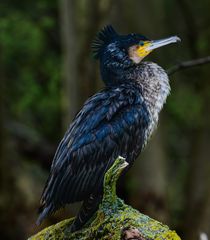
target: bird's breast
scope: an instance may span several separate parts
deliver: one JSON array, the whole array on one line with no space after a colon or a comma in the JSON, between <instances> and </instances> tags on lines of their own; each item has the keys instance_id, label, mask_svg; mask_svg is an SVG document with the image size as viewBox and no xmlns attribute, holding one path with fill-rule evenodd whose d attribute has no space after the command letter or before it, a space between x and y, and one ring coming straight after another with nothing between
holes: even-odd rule
<instances>
[{"instance_id":1,"label":"bird's breast","mask_svg":"<svg viewBox=\"0 0 210 240\"><path fill-rule=\"evenodd\" d=\"M144 147L155 129L157 125L159 117L159 114L170 92L170 88L169 81L168 77L165 71L161 67L154 63L148 62L144 62L138 66L137 67L134 72L135 72L135 79L136 83L140 86L142 96L148 112L149 118L148 125L145 132L145 140Z\"/></svg>"}]
</instances>

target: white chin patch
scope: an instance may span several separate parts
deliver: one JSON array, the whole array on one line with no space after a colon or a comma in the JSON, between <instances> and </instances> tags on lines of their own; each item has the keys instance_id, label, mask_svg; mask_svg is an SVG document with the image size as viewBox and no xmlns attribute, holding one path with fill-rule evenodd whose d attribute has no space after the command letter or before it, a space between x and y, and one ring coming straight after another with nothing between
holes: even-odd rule
<instances>
[{"instance_id":1,"label":"white chin patch","mask_svg":"<svg viewBox=\"0 0 210 240\"><path fill-rule=\"evenodd\" d=\"M141 62L143 58L138 56L137 52L138 46L136 45L129 47L128 52L129 57L133 62L137 64Z\"/></svg>"},{"instance_id":2,"label":"white chin patch","mask_svg":"<svg viewBox=\"0 0 210 240\"><path fill-rule=\"evenodd\" d=\"M137 56L130 56L130 58L133 62L137 64L141 62L142 60L142 58Z\"/></svg>"}]
</instances>

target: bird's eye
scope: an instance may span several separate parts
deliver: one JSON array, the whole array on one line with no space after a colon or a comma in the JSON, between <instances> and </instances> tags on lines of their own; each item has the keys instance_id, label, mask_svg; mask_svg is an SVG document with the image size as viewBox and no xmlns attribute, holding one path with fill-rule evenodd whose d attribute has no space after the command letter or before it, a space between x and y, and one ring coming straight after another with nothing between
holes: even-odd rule
<instances>
[{"instance_id":1,"label":"bird's eye","mask_svg":"<svg viewBox=\"0 0 210 240\"><path fill-rule=\"evenodd\" d=\"M141 46L145 45L144 44L144 41L140 41L139 44Z\"/></svg>"}]
</instances>

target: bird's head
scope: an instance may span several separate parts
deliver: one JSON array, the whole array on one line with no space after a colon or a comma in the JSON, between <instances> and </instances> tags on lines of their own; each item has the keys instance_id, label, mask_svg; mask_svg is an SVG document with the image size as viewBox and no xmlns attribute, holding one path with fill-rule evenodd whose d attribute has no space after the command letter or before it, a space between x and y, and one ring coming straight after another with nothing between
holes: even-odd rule
<instances>
[{"instance_id":1,"label":"bird's head","mask_svg":"<svg viewBox=\"0 0 210 240\"><path fill-rule=\"evenodd\" d=\"M150 40L143 36L138 34L131 34L127 36L131 36L129 37L133 38L133 40L130 45L127 46L127 49L129 57L133 62L137 64L141 62L144 58L154 50L163 46L180 41L180 38L176 36L173 36L166 38L158 40Z\"/></svg>"},{"instance_id":2,"label":"bird's head","mask_svg":"<svg viewBox=\"0 0 210 240\"><path fill-rule=\"evenodd\" d=\"M115 75L111 77L117 77L118 73L120 76L123 72L119 71L127 68L132 65L138 64L150 53L154 50L160 47L173 43L180 41L180 37L174 36L167 38L159 40L151 40L146 37L142 35L133 33L126 35L121 35L117 33L111 25L108 25L101 30L93 42L92 47L93 53L96 59L99 59L101 64L101 68L103 79L106 78L106 79L110 78L110 74Z\"/></svg>"}]
</instances>

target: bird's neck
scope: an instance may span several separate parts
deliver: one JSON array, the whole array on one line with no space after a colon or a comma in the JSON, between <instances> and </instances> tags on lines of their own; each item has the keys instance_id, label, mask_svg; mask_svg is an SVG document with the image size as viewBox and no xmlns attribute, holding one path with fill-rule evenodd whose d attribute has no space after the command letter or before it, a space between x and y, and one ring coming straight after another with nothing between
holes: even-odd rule
<instances>
[{"instance_id":1,"label":"bird's neck","mask_svg":"<svg viewBox=\"0 0 210 240\"><path fill-rule=\"evenodd\" d=\"M116 62L117 56L115 60L111 61L110 62L110 58L106 58L106 55L104 55L104 59L102 59L101 64L101 70L102 78L107 86L132 85L137 88L139 88L141 93L148 108L148 109L153 117L157 122L159 113L163 106L170 91L169 79L165 71L161 67L154 63L150 62L142 62L139 64L134 64L132 61L122 54L122 56L117 55L119 59ZM119 61L120 60L124 61Z\"/></svg>"},{"instance_id":2,"label":"bird's neck","mask_svg":"<svg viewBox=\"0 0 210 240\"><path fill-rule=\"evenodd\" d=\"M106 86L110 86L122 84L126 82L126 75L130 70L132 71L135 66L134 62L130 59L127 53L127 52L121 50L119 44L116 42L112 42L114 43L109 44L104 51L104 52L100 57L100 68L102 79L104 82Z\"/></svg>"},{"instance_id":3,"label":"bird's neck","mask_svg":"<svg viewBox=\"0 0 210 240\"><path fill-rule=\"evenodd\" d=\"M131 85L136 88L138 88L147 106L149 111L151 114L153 119L157 122L159 113L161 110L166 100L166 99L170 92L170 88L169 81L168 77L165 71L158 65L154 63L150 62L143 62L137 65L133 65L123 71L121 75L118 75L117 83L114 84L119 85ZM112 83L116 82L116 81L112 81Z\"/></svg>"},{"instance_id":4,"label":"bird's neck","mask_svg":"<svg viewBox=\"0 0 210 240\"><path fill-rule=\"evenodd\" d=\"M127 77L134 81L141 88L141 92L145 102L155 121L158 121L158 116L166 100L166 99L170 92L170 88L169 81L168 77L165 71L158 65L154 63L150 62L143 62L140 64L135 66L131 74Z\"/></svg>"}]
</instances>

